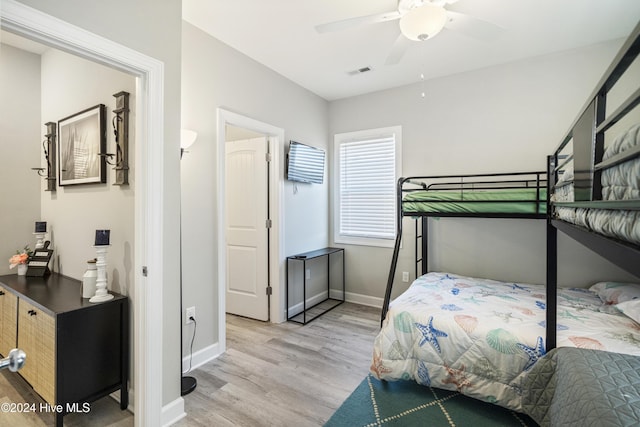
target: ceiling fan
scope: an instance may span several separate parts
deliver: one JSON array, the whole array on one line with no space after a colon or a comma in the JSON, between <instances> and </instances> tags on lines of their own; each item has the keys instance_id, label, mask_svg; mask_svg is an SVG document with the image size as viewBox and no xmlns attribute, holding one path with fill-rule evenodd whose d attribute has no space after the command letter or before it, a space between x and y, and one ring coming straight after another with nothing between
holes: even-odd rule
<instances>
[{"instance_id":1,"label":"ceiling fan","mask_svg":"<svg viewBox=\"0 0 640 427\"><path fill-rule=\"evenodd\" d=\"M386 13L356 17L318 25L315 28L318 33L324 33L337 31L364 25L373 24L395 20L399 20L400 34L396 40L386 60L385 64L390 65L398 63L410 45L411 41L422 41L433 38L444 28L462 33L471 37L486 40L493 40L504 30L496 25L465 14L446 9L446 5L455 3L459 0L398 0L398 6L397 10Z\"/></svg>"}]
</instances>

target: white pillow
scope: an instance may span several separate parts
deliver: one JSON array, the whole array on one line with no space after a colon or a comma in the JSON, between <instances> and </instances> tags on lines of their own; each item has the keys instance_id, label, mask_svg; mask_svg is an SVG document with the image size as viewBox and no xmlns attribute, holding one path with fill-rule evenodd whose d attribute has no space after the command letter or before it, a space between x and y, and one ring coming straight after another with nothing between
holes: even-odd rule
<instances>
[{"instance_id":1,"label":"white pillow","mask_svg":"<svg viewBox=\"0 0 640 427\"><path fill-rule=\"evenodd\" d=\"M625 283L617 282L600 282L590 287L590 290L596 293L605 304L617 304L638 298L640 298L640 284Z\"/></svg>"},{"instance_id":2,"label":"white pillow","mask_svg":"<svg viewBox=\"0 0 640 427\"><path fill-rule=\"evenodd\" d=\"M616 305L617 310L618 309L628 317L639 323L640 323L640 299L634 299L636 300L631 300L620 303Z\"/></svg>"}]
</instances>

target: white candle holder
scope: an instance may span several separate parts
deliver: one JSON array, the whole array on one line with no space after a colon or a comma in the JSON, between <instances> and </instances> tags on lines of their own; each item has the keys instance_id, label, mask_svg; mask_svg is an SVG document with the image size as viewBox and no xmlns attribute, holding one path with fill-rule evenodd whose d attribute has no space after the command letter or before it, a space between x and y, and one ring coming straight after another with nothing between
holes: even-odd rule
<instances>
[{"instance_id":1,"label":"white candle holder","mask_svg":"<svg viewBox=\"0 0 640 427\"><path fill-rule=\"evenodd\" d=\"M108 301L115 297L107 292L106 259L109 245L93 246L96 250L96 267L97 271L96 290L95 295L88 300L92 303L96 303Z\"/></svg>"},{"instance_id":2,"label":"white candle holder","mask_svg":"<svg viewBox=\"0 0 640 427\"><path fill-rule=\"evenodd\" d=\"M35 249L43 249L45 240L46 232L35 232L33 233L36 239Z\"/></svg>"}]
</instances>

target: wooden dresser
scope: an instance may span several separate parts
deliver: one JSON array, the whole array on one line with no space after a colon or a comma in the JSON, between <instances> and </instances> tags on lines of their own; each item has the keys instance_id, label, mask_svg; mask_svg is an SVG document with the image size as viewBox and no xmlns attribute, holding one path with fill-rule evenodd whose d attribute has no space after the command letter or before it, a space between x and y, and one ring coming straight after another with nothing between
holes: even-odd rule
<instances>
[{"instance_id":1,"label":"wooden dresser","mask_svg":"<svg viewBox=\"0 0 640 427\"><path fill-rule=\"evenodd\" d=\"M58 274L54 273L44 278L9 275L0 276L0 354L6 356L11 349L18 347L25 351L27 357L25 366L18 372L51 407L50 411L56 413L56 425L61 427L64 414L75 411L87 411L83 403L93 401L119 390L121 410L128 408L129 342L129 318L128 297L111 292L115 298L106 302L94 304L81 297L81 282Z\"/></svg>"}]
</instances>

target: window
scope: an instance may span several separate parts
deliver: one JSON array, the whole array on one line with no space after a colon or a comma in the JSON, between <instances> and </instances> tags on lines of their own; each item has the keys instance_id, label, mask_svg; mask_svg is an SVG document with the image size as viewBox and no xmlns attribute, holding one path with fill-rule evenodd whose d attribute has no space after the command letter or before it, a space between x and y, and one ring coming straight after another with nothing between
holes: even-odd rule
<instances>
[{"instance_id":1,"label":"window","mask_svg":"<svg viewBox=\"0 0 640 427\"><path fill-rule=\"evenodd\" d=\"M396 229L396 181L400 174L401 150L401 127L397 126L335 135L334 139L335 161L335 190L334 241L338 243L393 247Z\"/></svg>"}]
</instances>

